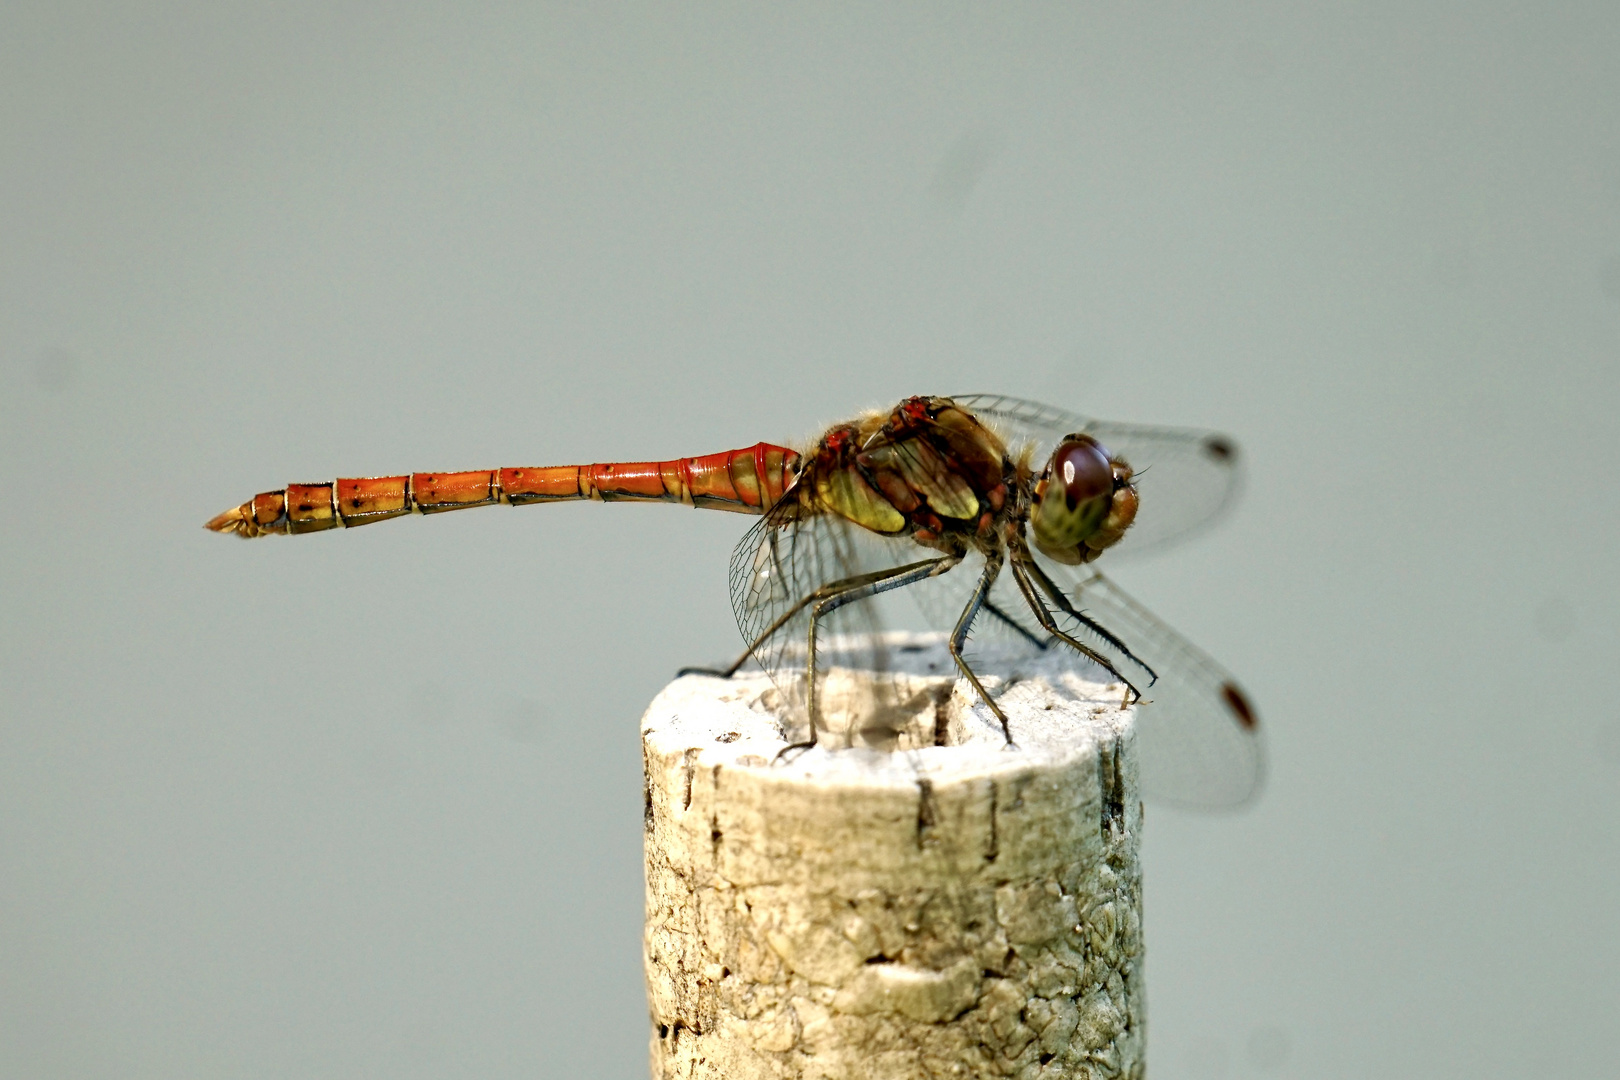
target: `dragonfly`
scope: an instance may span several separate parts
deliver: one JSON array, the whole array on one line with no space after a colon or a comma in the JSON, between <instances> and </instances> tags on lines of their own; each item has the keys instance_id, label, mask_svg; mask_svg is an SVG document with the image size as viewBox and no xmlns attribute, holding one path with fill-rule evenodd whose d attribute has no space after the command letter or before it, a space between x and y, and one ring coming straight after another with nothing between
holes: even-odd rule
<instances>
[{"instance_id":1,"label":"dragonfly","mask_svg":"<svg viewBox=\"0 0 1620 1080\"><path fill-rule=\"evenodd\" d=\"M1097 571L1099 558L1166 548L1223 515L1241 484L1240 456L1234 440L1213 431L1106 421L998 394L920 396L834 424L801 450L765 442L704 457L340 479L264 492L206 522L207 529L247 538L310 533L480 506L576 501L670 502L759 516L732 553L729 580L732 608L747 647L729 668L690 670L731 677L753 659L783 691L778 703L808 734L787 749L816 746L828 671L822 657L855 641L871 642L867 662L875 672L885 666L875 602L898 589L919 593L958 673L1012 745L1016 734L993 689L976 670L969 638L983 627L1042 655L1058 654L1075 672L1104 673L1136 708L1143 790L1159 801L1202 807L1240 806L1257 793L1263 769L1258 713L1232 674Z\"/></svg>"}]
</instances>

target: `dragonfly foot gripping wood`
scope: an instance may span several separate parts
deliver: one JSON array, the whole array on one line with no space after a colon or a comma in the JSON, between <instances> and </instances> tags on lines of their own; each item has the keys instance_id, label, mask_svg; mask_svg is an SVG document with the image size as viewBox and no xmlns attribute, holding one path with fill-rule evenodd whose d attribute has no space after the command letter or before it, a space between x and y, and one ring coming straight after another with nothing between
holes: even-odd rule
<instances>
[{"instance_id":1,"label":"dragonfly foot gripping wood","mask_svg":"<svg viewBox=\"0 0 1620 1080\"><path fill-rule=\"evenodd\" d=\"M684 678L664 690L645 715L647 919L645 937L655 1078L907 1078L922 1076L1140 1077L1143 1031L1138 843L1141 821L1132 711L1120 711L1120 687L1080 682L1059 671L986 669L987 680L1013 721L1019 746L1007 748L999 724L955 676L941 642L914 656L917 714L882 730L824 731L818 748L776 762L777 751L793 739L768 708L771 683L764 678Z\"/></svg>"}]
</instances>

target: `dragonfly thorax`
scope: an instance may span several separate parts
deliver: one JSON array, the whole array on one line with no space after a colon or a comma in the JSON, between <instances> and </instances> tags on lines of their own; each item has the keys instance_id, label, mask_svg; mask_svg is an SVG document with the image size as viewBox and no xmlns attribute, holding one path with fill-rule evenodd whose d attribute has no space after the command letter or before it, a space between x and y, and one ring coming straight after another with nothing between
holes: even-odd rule
<instances>
[{"instance_id":1,"label":"dragonfly thorax","mask_svg":"<svg viewBox=\"0 0 1620 1080\"><path fill-rule=\"evenodd\" d=\"M801 502L810 513L830 513L880 535L904 536L944 552L962 554L971 548L998 544L996 525L1009 512L1012 487L1018 475L1000 438L947 398L917 397L907 399L888 414L872 414L855 423L838 425L828 430L806 457L797 485Z\"/></svg>"}]
</instances>

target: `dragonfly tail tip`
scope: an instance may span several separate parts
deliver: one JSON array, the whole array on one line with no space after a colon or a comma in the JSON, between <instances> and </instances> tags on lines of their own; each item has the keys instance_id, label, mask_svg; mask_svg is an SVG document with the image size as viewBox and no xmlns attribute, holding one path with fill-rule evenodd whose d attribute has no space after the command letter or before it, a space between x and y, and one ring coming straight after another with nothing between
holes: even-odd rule
<instances>
[{"instance_id":1,"label":"dragonfly tail tip","mask_svg":"<svg viewBox=\"0 0 1620 1080\"><path fill-rule=\"evenodd\" d=\"M244 538L250 538L260 534L251 517L251 503L222 512L206 522L204 527L208 530L223 533L234 533Z\"/></svg>"}]
</instances>

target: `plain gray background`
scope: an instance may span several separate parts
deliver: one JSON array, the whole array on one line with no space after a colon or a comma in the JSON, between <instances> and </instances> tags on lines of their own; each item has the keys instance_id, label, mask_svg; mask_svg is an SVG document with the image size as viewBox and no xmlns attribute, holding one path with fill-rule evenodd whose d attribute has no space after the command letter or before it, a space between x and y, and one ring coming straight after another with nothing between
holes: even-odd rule
<instances>
[{"instance_id":1,"label":"plain gray background","mask_svg":"<svg viewBox=\"0 0 1620 1080\"><path fill-rule=\"evenodd\" d=\"M723 576L746 519L666 507L505 508L254 545L204 533L204 519L264 488L342 475L675 456L813 435L823 424L910 394L996 389L1111 418L1220 427L1240 438L1252 470L1244 502L1218 532L1115 577L1243 676L1269 724L1272 780L1251 812L1215 818L1149 808L1146 850L1150 1059L1157 1077L1611 1077L1620 1051L1620 679L1616 672L1620 289L1620 8L1524 4L665 7L21 4L0 13L0 559L0 1077L633 1077L645 1074L638 713L679 665L728 657L737 646Z\"/></svg>"}]
</instances>

